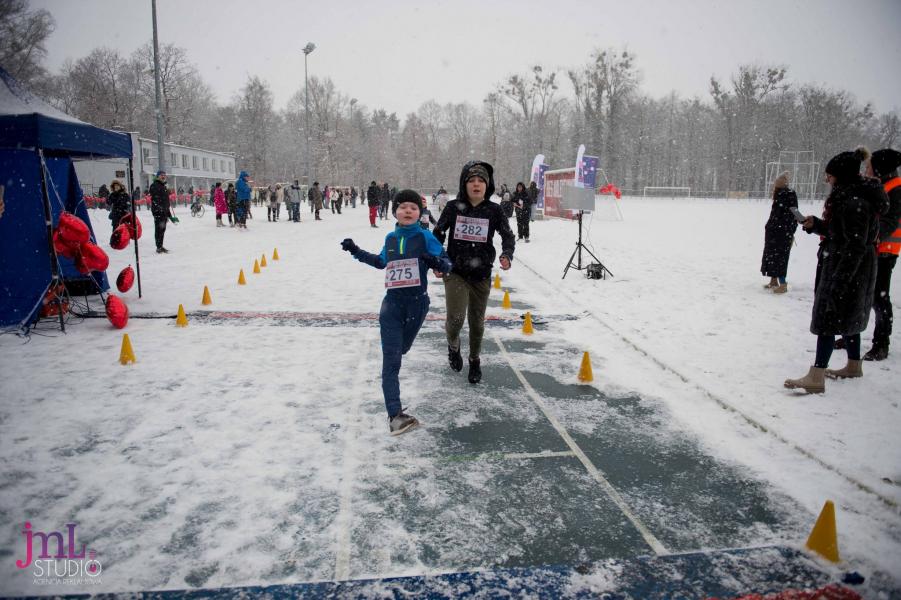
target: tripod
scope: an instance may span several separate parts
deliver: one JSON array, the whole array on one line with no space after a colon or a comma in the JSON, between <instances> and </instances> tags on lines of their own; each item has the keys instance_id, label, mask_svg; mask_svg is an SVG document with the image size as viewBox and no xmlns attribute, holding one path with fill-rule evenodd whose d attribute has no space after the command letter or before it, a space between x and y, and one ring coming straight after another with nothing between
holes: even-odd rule
<instances>
[{"instance_id":1,"label":"tripod","mask_svg":"<svg viewBox=\"0 0 901 600\"><path fill-rule=\"evenodd\" d=\"M578 240L576 244L576 248L573 252L564 271L562 279L565 279L567 273L570 268L574 268L579 271L586 269L591 269L590 265L582 266L582 250L584 249L596 262L599 266L600 272L600 277L603 278L607 272L612 276L614 275L603 264L582 242L582 220L584 211L579 210L578 215ZM573 259L577 257L577 261L574 266Z\"/></svg>"}]
</instances>

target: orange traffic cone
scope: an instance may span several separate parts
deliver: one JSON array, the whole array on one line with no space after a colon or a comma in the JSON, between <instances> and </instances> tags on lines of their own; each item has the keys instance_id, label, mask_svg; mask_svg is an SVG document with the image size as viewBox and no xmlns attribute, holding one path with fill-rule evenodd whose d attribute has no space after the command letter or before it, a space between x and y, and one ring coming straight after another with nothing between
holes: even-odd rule
<instances>
[{"instance_id":1,"label":"orange traffic cone","mask_svg":"<svg viewBox=\"0 0 901 600\"><path fill-rule=\"evenodd\" d=\"M589 354L586 350L583 355L583 356L578 375L578 380L585 383L593 381L593 374Z\"/></svg>"},{"instance_id":2,"label":"orange traffic cone","mask_svg":"<svg viewBox=\"0 0 901 600\"><path fill-rule=\"evenodd\" d=\"M260 274L261 272L259 262L255 259L254 263L253 272L255 274Z\"/></svg>"},{"instance_id":3,"label":"orange traffic cone","mask_svg":"<svg viewBox=\"0 0 901 600\"><path fill-rule=\"evenodd\" d=\"M523 326L522 331L525 335L530 335L534 333L533 327L531 313L527 311L525 318Z\"/></svg>"},{"instance_id":4,"label":"orange traffic cone","mask_svg":"<svg viewBox=\"0 0 901 600\"><path fill-rule=\"evenodd\" d=\"M840 559L838 547L834 505L832 501L827 500L805 545L807 548L826 559L834 563L840 562Z\"/></svg>"},{"instance_id":5,"label":"orange traffic cone","mask_svg":"<svg viewBox=\"0 0 901 600\"><path fill-rule=\"evenodd\" d=\"M501 289L501 279L499 273L496 273L494 281L493 286L496 289Z\"/></svg>"},{"instance_id":6,"label":"orange traffic cone","mask_svg":"<svg viewBox=\"0 0 901 600\"><path fill-rule=\"evenodd\" d=\"M280 258L276 247L273 251L272 255L272 259L275 260L280 260Z\"/></svg>"},{"instance_id":7,"label":"orange traffic cone","mask_svg":"<svg viewBox=\"0 0 901 600\"><path fill-rule=\"evenodd\" d=\"M205 305L209 305L212 303L211 296L209 290L207 286L204 286L204 288L202 300L202 304Z\"/></svg>"},{"instance_id":8,"label":"orange traffic cone","mask_svg":"<svg viewBox=\"0 0 901 600\"><path fill-rule=\"evenodd\" d=\"M176 325L179 327L186 327L188 324L188 320L182 304L179 304L177 315Z\"/></svg>"},{"instance_id":9,"label":"orange traffic cone","mask_svg":"<svg viewBox=\"0 0 901 600\"><path fill-rule=\"evenodd\" d=\"M506 310L510 309L511 307L511 303L510 299L509 292L505 290L505 291L502 303L502 308Z\"/></svg>"},{"instance_id":10,"label":"orange traffic cone","mask_svg":"<svg viewBox=\"0 0 901 600\"><path fill-rule=\"evenodd\" d=\"M261 267L265 267L267 266L267 262L265 254L263 254L261 259L260 264Z\"/></svg>"},{"instance_id":11,"label":"orange traffic cone","mask_svg":"<svg viewBox=\"0 0 901 600\"><path fill-rule=\"evenodd\" d=\"M246 285L246 281L245 276L243 272L243 268L242 270L241 268L238 280L238 284L241 285Z\"/></svg>"},{"instance_id":12,"label":"orange traffic cone","mask_svg":"<svg viewBox=\"0 0 901 600\"><path fill-rule=\"evenodd\" d=\"M123 365L130 363L134 364L136 360L128 334L127 333L123 335L119 361Z\"/></svg>"}]
</instances>

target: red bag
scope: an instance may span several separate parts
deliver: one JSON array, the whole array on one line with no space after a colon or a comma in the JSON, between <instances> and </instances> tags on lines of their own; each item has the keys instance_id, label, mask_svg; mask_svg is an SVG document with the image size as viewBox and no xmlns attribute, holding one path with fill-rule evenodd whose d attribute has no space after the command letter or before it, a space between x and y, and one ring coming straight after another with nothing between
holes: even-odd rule
<instances>
[{"instance_id":1,"label":"red bag","mask_svg":"<svg viewBox=\"0 0 901 600\"><path fill-rule=\"evenodd\" d=\"M91 272L91 268L85 263L84 257L82 253L78 252L75 256L74 260L76 269L82 274L85 275L89 274Z\"/></svg>"},{"instance_id":2,"label":"red bag","mask_svg":"<svg viewBox=\"0 0 901 600\"><path fill-rule=\"evenodd\" d=\"M123 224L116 227L111 236L110 241L110 246L114 249L121 250L127 247L131 238L129 230L127 226Z\"/></svg>"},{"instance_id":3,"label":"red bag","mask_svg":"<svg viewBox=\"0 0 901 600\"><path fill-rule=\"evenodd\" d=\"M60 236L60 232L57 228L53 235L53 242L57 255L74 260L79 253L79 244L73 244L68 242Z\"/></svg>"},{"instance_id":4,"label":"red bag","mask_svg":"<svg viewBox=\"0 0 901 600\"><path fill-rule=\"evenodd\" d=\"M120 219L120 224L125 225L129 230L130 239L140 239L142 234L142 228L141 223L136 214L135 217L135 226L132 225L132 216L130 212Z\"/></svg>"},{"instance_id":5,"label":"red bag","mask_svg":"<svg viewBox=\"0 0 901 600\"><path fill-rule=\"evenodd\" d=\"M81 244L90 241L90 232L86 224L79 218L68 212L62 212L60 216L57 228L63 240L72 244Z\"/></svg>"},{"instance_id":6,"label":"red bag","mask_svg":"<svg viewBox=\"0 0 901 600\"><path fill-rule=\"evenodd\" d=\"M117 288L121 293L125 293L129 291L133 285L135 277L134 271L130 265L121 271L117 278L116 282Z\"/></svg>"},{"instance_id":7,"label":"red bag","mask_svg":"<svg viewBox=\"0 0 901 600\"><path fill-rule=\"evenodd\" d=\"M109 265L109 257L99 246L89 241L81 245L81 259L85 267L90 271L105 271ZM78 260L75 265L78 266Z\"/></svg>"},{"instance_id":8,"label":"red bag","mask_svg":"<svg viewBox=\"0 0 901 600\"><path fill-rule=\"evenodd\" d=\"M109 293L106 303L106 314L112 325L118 329L124 328L127 324L129 315L127 305L118 297Z\"/></svg>"}]
</instances>

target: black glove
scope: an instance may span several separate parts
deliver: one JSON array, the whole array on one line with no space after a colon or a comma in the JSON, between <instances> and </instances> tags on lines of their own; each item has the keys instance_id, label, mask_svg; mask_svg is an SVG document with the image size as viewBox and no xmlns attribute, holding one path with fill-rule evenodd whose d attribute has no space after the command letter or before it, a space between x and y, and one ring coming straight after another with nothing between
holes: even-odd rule
<instances>
[{"instance_id":1,"label":"black glove","mask_svg":"<svg viewBox=\"0 0 901 600\"><path fill-rule=\"evenodd\" d=\"M354 242L351 238L345 238L341 243L342 250L350 252L354 256L361 250Z\"/></svg>"},{"instance_id":2,"label":"black glove","mask_svg":"<svg viewBox=\"0 0 901 600\"><path fill-rule=\"evenodd\" d=\"M420 257L423 262L428 268L436 270L440 268L440 260L435 256L428 254L422 254Z\"/></svg>"}]
</instances>

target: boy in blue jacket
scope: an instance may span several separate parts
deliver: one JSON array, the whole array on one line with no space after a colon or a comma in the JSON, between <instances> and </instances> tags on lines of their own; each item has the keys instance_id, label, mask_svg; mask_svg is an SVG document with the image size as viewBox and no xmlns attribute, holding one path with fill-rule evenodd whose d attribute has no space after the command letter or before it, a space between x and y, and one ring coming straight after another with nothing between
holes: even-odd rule
<instances>
[{"instance_id":1,"label":"boy in blue jacket","mask_svg":"<svg viewBox=\"0 0 901 600\"><path fill-rule=\"evenodd\" d=\"M385 282L386 294L382 302L379 319L383 355L382 384L391 435L398 435L418 426L418 420L404 413L401 405L398 375L403 355L409 351L426 317L430 303L427 291L427 269L432 268L438 276L451 272L452 264L440 242L428 230L421 228L419 223L422 209L420 194L412 190L403 190L397 194L398 209L395 216L398 222L395 230L387 235L381 253L373 254L363 251L349 238L342 241L341 247L359 261L386 271Z\"/></svg>"}]
</instances>

